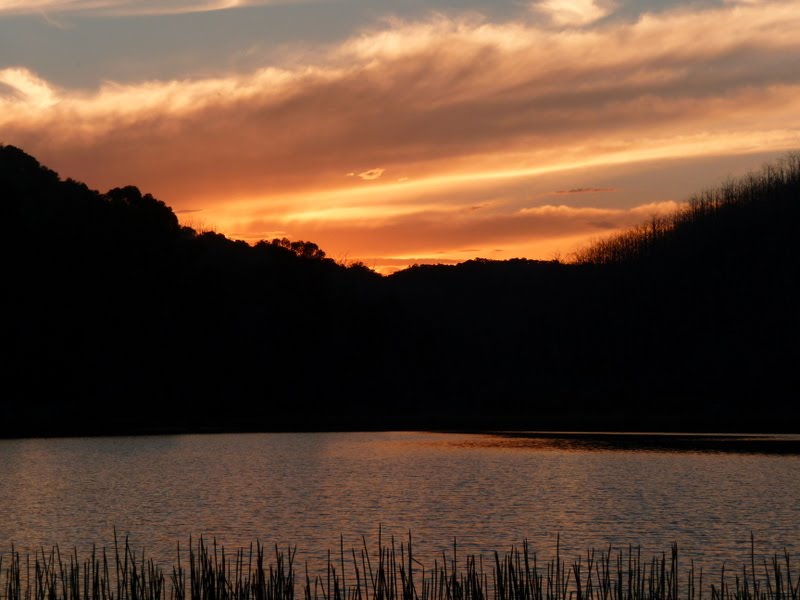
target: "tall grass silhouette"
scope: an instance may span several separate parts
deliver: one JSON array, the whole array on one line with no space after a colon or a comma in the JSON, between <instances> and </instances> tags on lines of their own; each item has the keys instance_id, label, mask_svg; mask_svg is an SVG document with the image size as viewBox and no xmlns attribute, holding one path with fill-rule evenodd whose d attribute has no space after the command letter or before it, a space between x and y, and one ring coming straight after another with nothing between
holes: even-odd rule
<instances>
[{"instance_id":1,"label":"tall grass silhouette","mask_svg":"<svg viewBox=\"0 0 800 600\"><path fill-rule=\"evenodd\" d=\"M115 538L113 553L95 549L82 560L75 551L63 556L57 546L48 552L41 550L32 555L22 555L15 549L0 558L0 600L294 600L301 597L305 600L703 600L704 595L709 600L797 600L800 596L800 575L793 575L791 559L788 552L757 564L752 544L749 562L736 571L727 571L723 564L719 580L711 581L691 562L681 569L677 545L673 544L670 551L647 559L636 546L622 550L588 551L584 558L569 563L562 558L558 542L554 559L541 562L526 542L502 555L496 552L486 565L482 557L471 555L460 561L455 541L451 556L444 555L426 568L414 557L411 536L398 546L393 538L387 544L379 537L377 548L371 553L366 544L346 551L341 543L338 557L329 556L323 573L310 574L306 565L304 578L296 580L295 549L268 551L259 543L231 554L213 541L210 545L203 539L189 545L188 557L178 549L176 562L168 574L155 561L136 554L127 539L120 546Z\"/></svg>"}]
</instances>

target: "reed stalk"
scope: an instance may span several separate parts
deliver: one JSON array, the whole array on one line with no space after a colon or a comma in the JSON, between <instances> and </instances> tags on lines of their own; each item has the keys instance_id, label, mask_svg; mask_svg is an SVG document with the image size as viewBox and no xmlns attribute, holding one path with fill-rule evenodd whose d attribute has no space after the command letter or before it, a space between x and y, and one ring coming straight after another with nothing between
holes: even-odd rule
<instances>
[{"instance_id":1,"label":"reed stalk","mask_svg":"<svg viewBox=\"0 0 800 600\"><path fill-rule=\"evenodd\" d=\"M487 573L481 556L468 555L460 562L455 541L451 557L444 555L427 568L414 557L411 536L398 547L393 537L387 544L380 535L375 554L371 554L364 539L363 549L346 552L341 538L338 561L329 554L324 574L307 574L298 586L295 571L296 547L283 551L276 547L269 555L261 542L231 554L213 540L210 544L203 538L189 544L187 570L180 544L169 577L152 558L146 559L143 550L138 556L126 537L121 545L115 536L113 554L93 548L89 556L81 561L76 550L63 556L58 546L23 556L13 545L9 553L0 556L0 600L294 600L298 591L303 600L702 600L704 591L710 600L800 600L800 573L794 576L788 551L757 564L753 542L749 562L733 572L722 567L718 581L708 582L705 591L702 568L698 573L692 559L685 573L681 572L677 545L673 544L670 551L646 560L637 546L619 550L592 551L570 564L562 558L559 539L554 558L542 563L526 542L504 554L496 552Z\"/></svg>"}]
</instances>

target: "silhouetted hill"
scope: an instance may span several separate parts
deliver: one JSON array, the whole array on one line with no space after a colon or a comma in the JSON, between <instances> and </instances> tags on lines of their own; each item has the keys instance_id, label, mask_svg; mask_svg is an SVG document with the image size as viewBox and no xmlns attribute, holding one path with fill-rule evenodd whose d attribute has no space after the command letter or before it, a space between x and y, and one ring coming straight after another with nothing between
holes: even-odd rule
<instances>
[{"instance_id":1,"label":"silhouetted hill","mask_svg":"<svg viewBox=\"0 0 800 600\"><path fill-rule=\"evenodd\" d=\"M705 430L756 429L797 430L800 414L797 377L798 201L800 166L797 157L694 198L687 210L600 243L580 253L575 264L521 260L497 262L479 259L453 266L419 266L382 278L359 264L346 268L329 259L314 243L277 240L252 245L182 227L167 205L130 185L102 194L54 173L17 148L0 145L0 204L4 301L0 323L3 385L0 435L59 434L208 430L259 430L411 427Z\"/></svg>"}]
</instances>

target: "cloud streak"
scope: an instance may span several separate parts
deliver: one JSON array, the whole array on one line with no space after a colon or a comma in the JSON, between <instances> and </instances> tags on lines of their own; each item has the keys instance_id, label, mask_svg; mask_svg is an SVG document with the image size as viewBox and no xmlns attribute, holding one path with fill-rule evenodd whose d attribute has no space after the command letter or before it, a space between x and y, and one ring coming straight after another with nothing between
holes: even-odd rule
<instances>
[{"instance_id":1,"label":"cloud streak","mask_svg":"<svg viewBox=\"0 0 800 600\"><path fill-rule=\"evenodd\" d=\"M496 245L506 239L569 237L594 232L599 224L626 221L619 213L566 217L527 207L523 191L479 211L468 211L498 196L498 187L526 184L545 174L656 159L771 151L800 146L800 37L800 2L792 0L760 4L727 5L695 12L681 9L643 16L636 21L561 29L521 22L492 23L481 19L436 17L420 22L393 21L332 46L306 52L302 61L216 77L128 83L108 82L94 90L61 89L20 66L0 70L0 128L5 142L20 145L64 173L103 188L132 180L179 208L203 208L205 220L230 233L280 230L317 241L333 254L352 245L366 256L400 252L402 245L418 256L476 246L470 238ZM571 188L566 176L555 192L590 196L613 188ZM124 2L63 4L119 8Z\"/></svg>"},{"instance_id":2,"label":"cloud streak","mask_svg":"<svg viewBox=\"0 0 800 600\"><path fill-rule=\"evenodd\" d=\"M575 188L564 190L558 190L553 193L560 195L587 194L602 193L608 193L617 191L617 189L612 187L598 188L591 187L589 188Z\"/></svg>"},{"instance_id":3,"label":"cloud streak","mask_svg":"<svg viewBox=\"0 0 800 600\"><path fill-rule=\"evenodd\" d=\"M308 223L308 231L325 247L335 247L345 257L386 257L392 260L371 259L378 265L393 266L413 264L415 256L439 257L442 262L456 258L463 260L477 256L488 258L508 258L535 248L541 257L549 258L558 251L566 255L575 248L579 240L606 235L639 223L653 215L670 213L681 206L673 200L620 209L550 205L523 208L512 212L494 212L483 216L468 209L448 209L431 207L409 214L392 216L381 221L379 226L367 226L356 220L321 220ZM265 219L243 224L238 233L244 238L261 239L263 233L286 226L286 221Z\"/></svg>"},{"instance_id":4,"label":"cloud streak","mask_svg":"<svg viewBox=\"0 0 800 600\"><path fill-rule=\"evenodd\" d=\"M169 15L219 11L250 6L287 3L292 0L121 0L0 0L0 15L43 14L47 17L50 14L85 14L93 16L108 16L113 17L128 16Z\"/></svg>"}]
</instances>

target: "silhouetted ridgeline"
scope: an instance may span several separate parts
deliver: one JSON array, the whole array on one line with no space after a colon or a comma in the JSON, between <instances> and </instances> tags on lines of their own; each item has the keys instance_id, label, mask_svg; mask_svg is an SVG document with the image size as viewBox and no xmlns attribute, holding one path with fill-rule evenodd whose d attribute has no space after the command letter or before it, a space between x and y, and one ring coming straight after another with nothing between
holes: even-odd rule
<instances>
[{"instance_id":1,"label":"silhouetted ridgeline","mask_svg":"<svg viewBox=\"0 0 800 600\"><path fill-rule=\"evenodd\" d=\"M361 266L339 266L312 243L276 241L252 245L182 227L168 206L131 186L100 194L73 180L63 180L16 147L0 146L0 201L3 277L1 435L135 431L246 430L423 427L711 430L744 429L798 430L798 209L800 158L790 157L780 164L697 197L686 211L586 249L575 264L521 260L497 262L478 259L455 266L420 266L383 278Z\"/></svg>"}]
</instances>

